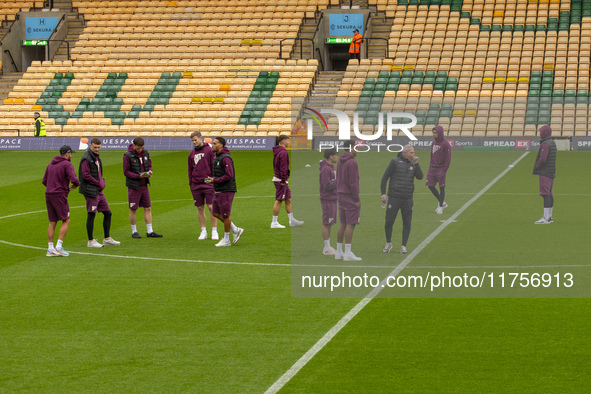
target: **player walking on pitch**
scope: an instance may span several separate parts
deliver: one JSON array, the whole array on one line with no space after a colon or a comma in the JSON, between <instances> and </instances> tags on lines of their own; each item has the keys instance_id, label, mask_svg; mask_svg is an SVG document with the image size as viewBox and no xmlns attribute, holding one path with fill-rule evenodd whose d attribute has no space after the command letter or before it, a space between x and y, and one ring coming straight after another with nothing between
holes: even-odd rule
<instances>
[{"instance_id":1,"label":"player walking on pitch","mask_svg":"<svg viewBox=\"0 0 591 394\"><path fill-rule=\"evenodd\" d=\"M289 164L289 155L286 149L290 143L290 137L286 135L280 135L277 139L277 145L273 149L273 161L274 177L272 179L276 189L276 199L273 208L273 214L271 228L286 228L278 222L278 217L282 203L285 202L285 209L288 215L290 227L301 226L305 222L297 220L293 217L291 202L291 192L287 182L290 175Z\"/></svg>"},{"instance_id":2,"label":"player walking on pitch","mask_svg":"<svg viewBox=\"0 0 591 394\"><path fill-rule=\"evenodd\" d=\"M229 149L225 147L227 141L222 137L216 137L212 143L212 150L216 155L213 162L212 177L206 178L205 183L214 185L215 192L212 207L213 215L221 221L224 225L224 238L215 245L218 247L224 247L236 244L242 235L244 230L235 226L230 217L233 199L237 189L233 161L230 155ZM233 239L230 243L229 235L231 229L233 232Z\"/></svg>"},{"instance_id":3,"label":"player walking on pitch","mask_svg":"<svg viewBox=\"0 0 591 394\"><path fill-rule=\"evenodd\" d=\"M446 175L451 163L451 145L444 137L444 131L442 126L437 125L432 130L434 141L431 146L430 165L426 177L426 184L437 200L438 201L438 205L435 211L438 214L443 214L443 210L448 206L445 200ZM435 188L438 183L439 185L439 191Z\"/></svg>"}]
</instances>

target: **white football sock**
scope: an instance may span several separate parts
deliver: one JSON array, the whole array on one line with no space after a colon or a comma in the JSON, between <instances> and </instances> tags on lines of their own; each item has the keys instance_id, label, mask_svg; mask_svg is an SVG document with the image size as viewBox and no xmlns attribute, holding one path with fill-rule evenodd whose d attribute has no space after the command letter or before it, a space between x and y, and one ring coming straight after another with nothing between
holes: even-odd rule
<instances>
[{"instance_id":1,"label":"white football sock","mask_svg":"<svg viewBox=\"0 0 591 394\"><path fill-rule=\"evenodd\" d=\"M345 244L345 254L350 253L351 253L351 244Z\"/></svg>"},{"instance_id":2,"label":"white football sock","mask_svg":"<svg viewBox=\"0 0 591 394\"><path fill-rule=\"evenodd\" d=\"M132 230L132 234L136 232L137 232L137 225L131 225Z\"/></svg>"},{"instance_id":3,"label":"white football sock","mask_svg":"<svg viewBox=\"0 0 591 394\"><path fill-rule=\"evenodd\" d=\"M288 216L290 223L293 219L293 213L288 213Z\"/></svg>"},{"instance_id":4,"label":"white football sock","mask_svg":"<svg viewBox=\"0 0 591 394\"><path fill-rule=\"evenodd\" d=\"M273 224L278 223L278 216L273 216L272 218L272 222Z\"/></svg>"},{"instance_id":5,"label":"white football sock","mask_svg":"<svg viewBox=\"0 0 591 394\"><path fill-rule=\"evenodd\" d=\"M147 226L147 233L151 233L153 232L152 225L153 224L146 224Z\"/></svg>"},{"instance_id":6,"label":"white football sock","mask_svg":"<svg viewBox=\"0 0 591 394\"><path fill-rule=\"evenodd\" d=\"M54 247L54 243L52 242L48 242L48 250L52 250L56 249Z\"/></svg>"},{"instance_id":7,"label":"white football sock","mask_svg":"<svg viewBox=\"0 0 591 394\"><path fill-rule=\"evenodd\" d=\"M63 240L58 240L56 247L57 248L55 249L60 248L63 246Z\"/></svg>"},{"instance_id":8,"label":"white football sock","mask_svg":"<svg viewBox=\"0 0 591 394\"><path fill-rule=\"evenodd\" d=\"M324 240L324 246L327 250L330 246L330 239L326 240Z\"/></svg>"},{"instance_id":9,"label":"white football sock","mask_svg":"<svg viewBox=\"0 0 591 394\"><path fill-rule=\"evenodd\" d=\"M229 242L230 238L230 234L229 232L225 232L224 235L224 240Z\"/></svg>"},{"instance_id":10,"label":"white football sock","mask_svg":"<svg viewBox=\"0 0 591 394\"><path fill-rule=\"evenodd\" d=\"M342 253L343 249L343 246L342 248L343 244L342 243L338 243L337 241L337 251L338 253Z\"/></svg>"},{"instance_id":11,"label":"white football sock","mask_svg":"<svg viewBox=\"0 0 591 394\"><path fill-rule=\"evenodd\" d=\"M232 221L231 224L231 228L233 232L237 231L238 229L237 225L236 227L235 225Z\"/></svg>"}]
</instances>

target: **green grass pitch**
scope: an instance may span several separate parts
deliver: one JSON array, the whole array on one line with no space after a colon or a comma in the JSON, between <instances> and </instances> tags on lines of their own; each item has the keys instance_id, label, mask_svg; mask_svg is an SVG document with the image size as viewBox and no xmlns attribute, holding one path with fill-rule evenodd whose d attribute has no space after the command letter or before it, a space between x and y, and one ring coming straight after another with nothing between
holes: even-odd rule
<instances>
[{"instance_id":1,"label":"green grass pitch","mask_svg":"<svg viewBox=\"0 0 591 394\"><path fill-rule=\"evenodd\" d=\"M72 224L63 247L72 253L68 258L45 258L47 221L41 178L54 152L0 152L0 392L264 392L359 302L359 298L313 298L314 293L293 291L291 262L322 266L331 273L336 261L322 255L317 189L319 152L292 152L292 186L295 217L306 222L301 228L270 230L273 196L271 152L234 152L238 189L231 218L246 231L237 245L219 250L211 240L198 241L199 225L187 183L187 152L151 152L154 166L151 190L154 230L165 235L163 239L131 239L121 152L103 151L105 193L113 211L112 235L122 246L86 249L84 198L76 191L70 194ZM591 304L587 298L477 298L489 296L477 293L467 297L452 294L447 298L404 298L387 288L373 300L283 387L283 392L584 392L590 387L591 347L588 325L591 317ZM545 227L532 224L542 215L542 200L537 194L537 180L531 173L535 152L530 153L451 223L417 255L399 275L427 272L426 266L462 272L462 267L504 267L575 266L576 280L588 280L590 210L589 157L588 152L559 152L555 188L554 223ZM448 208L443 216L434 214L435 200L422 181L417 181L412 231L408 247L410 252L524 152L454 152L447 190ZM384 256L383 214L379 201L379 180L392 155L360 155L362 220L355 234L353 249L367 265L384 266L376 271L386 275L406 258L395 252ZM394 252L399 244L401 225L399 217L393 229ZM102 240L102 214L95 219L95 238ZM418 151L424 170L428 167L429 152ZM138 232L146 234L142 214L138 214ZM82 153L78 151L73 160L76 170ZM282 210L279 222L287 224L286 213Z\"/></svg>"}]
</instances>

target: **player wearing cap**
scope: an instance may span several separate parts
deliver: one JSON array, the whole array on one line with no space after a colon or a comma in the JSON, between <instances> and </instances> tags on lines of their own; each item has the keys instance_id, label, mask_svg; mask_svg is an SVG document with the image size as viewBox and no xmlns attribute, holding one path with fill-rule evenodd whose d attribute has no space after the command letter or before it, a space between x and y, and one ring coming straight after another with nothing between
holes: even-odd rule
<instances>
[{"instance_id":1,"label":"player wearing cap","mask_svg":"<svg viewBox=\"0 0 591 394\"><path fill-rule=\"evenodd\" d=\"M46 188L45 193L49 222L48 233L48 248L46 256L50 257L59 256L63 256L67 257L70 254L63 249L63 243L69 227L70 221L69 203L67 199L69 192L79 186L80 182L76 176L75 170L71 162L72 154L75 153L70 146L65 145L60 148L60 156L55 156L46 169L42 182ZM62 222L59 231L57 244L54 248L54 236L58 221Z\"/></svg>"},{"instance_id":2,"label":"player wearing cap","mask_svg":"<svg viewBox=\"0 0 591 394\"><path fill-rule=\"evenodd\" d=\"M101 140L93 137L88 148L82 157L80 162L79 169L80 187L79 192L84 195L86 201L87 217L86 225L88 238L87 247L101 248L104 245L120 245L120 241L115 241L110 235L111 220L112 214L103 191L105 187L105 181L103 177L103 169L102 162L99 156L101 145ZM104 237L102 245L93 236L94 221L97 212L103 212L103 223Z\"/></svg>"}]
</instances>

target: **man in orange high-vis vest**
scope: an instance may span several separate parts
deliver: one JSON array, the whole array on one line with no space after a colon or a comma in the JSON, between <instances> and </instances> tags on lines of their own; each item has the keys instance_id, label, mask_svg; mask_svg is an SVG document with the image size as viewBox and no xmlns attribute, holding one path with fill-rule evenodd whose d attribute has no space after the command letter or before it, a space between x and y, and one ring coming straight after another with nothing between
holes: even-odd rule
<instances>
[{"instance_id":1,"label":"man in orange high-vis vest","mask_svg":"<svg viewBox=\"0 0 591 394\"><path fill-rule=\"evenodd\" d=\"M363 36L360 34L358 29L355 29L353 38L351 42L349 50L351 60L352 59L356 59L360 60L360 51L361 45L364 41Z\"/></svg>"}]
</instances>

